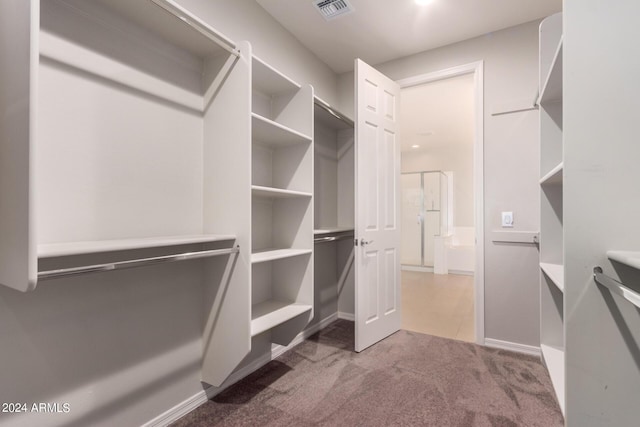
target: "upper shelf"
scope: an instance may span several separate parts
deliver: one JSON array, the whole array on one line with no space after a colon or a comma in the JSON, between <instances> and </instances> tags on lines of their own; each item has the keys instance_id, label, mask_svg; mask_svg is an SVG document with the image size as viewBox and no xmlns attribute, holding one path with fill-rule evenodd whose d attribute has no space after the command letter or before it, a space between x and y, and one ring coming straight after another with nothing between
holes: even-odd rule
<instances>
[{"instance_id":1,"label":"upper shelf","mask_svg":"<svg viewBox=\"0 0 640 427\"><path fill-rule=\"evenodd\" d=\"M312 193L297 191L281 189L269 187L260 186L252 185L252 194L259 197L276 198L289 198L308 197L312 197Z\"/></svg>"},{"instance_id":2,"label":"upper shelf","mask_svg":"<svg viewBox=\"0 0 640 427\"><path fill-rule=\"evenodd\" d=\"M73 9L84 14L89 14L102 25L113 26L115 30L130 31L131 26L155 35L177 47L200 57L209 57L216 56L224 51L238 56L235 44L229 39L172 0L153 0L141 1L119 0L99 0L88 2L84 0L66 0L58 2L69 11ZM42 6L48 8L47 3Z\"/></svg>"},{"instance_id":3,"label":"upper shelf","mask_svg":"<svg viewBox=\"0 0 640 427\"><path fill-rule=\"evenodd\" d=\"M563 162L561 162L546 174L540 179L540 185L554 185L563 183Z\"/></svg>"},{"instance_id":4,"label":"upper shelf","mask_svg":"<svg viewBox=\"0 0 640 427\"><path fill-rule=\"evenodd\" d=\"M560 264L540 263L540 267L542 270L552 281L561 292L564 292L564 266Z\"/></svg>"},{"instance_id":5,"label":"upper shelf","mask_svg":"<svg viewBox=\"0 0 640 427\"><path fill-rule=\"evenodd\" d=\"M562 101L562 94L563 84L562 80L563 72L563 39L561 38L556 51L550 70L540 94L540 106L549 103Z\"/></svg>"},{"instance_id":6,"label":"upper shelf","mask_svg":"<svg viewBox=\"0 0 640 427\"><path fill-rule=\"evenodd\" d=\"M254 140L273 147L285 146L300 143L309 142L311 141L311 137L301 133L255 113L252 113L252 131Z\"/></svg>"},{"instance_id":7,"label":"upper shelf","mask_svg":"<svg viewBox=\"0 0 640 427\"><path fill-rule=\"evenodd\" d=\"M255 56L252 57L252 80L253 89L257 91L270 96L293 91L300 89L301 86Z\"/></svg>"},{"instance_id":8,"label":"upper shelf","mask_svg":"<svg viewBox=\"0 0 640 427\"><path fill-rule=\"evenodd\" d=\"M628 266L636 269L640 269L640 252L636 251L607 251L607 257L611 260L624 264Z\"/></svg>"},{"instance_id":9,"label":"upper shelf","mask_svg":"<svg viewBox=\"0 0 640 427\"><path fill-rule=\"evenodd\" d=\"M166 247L193 244L235 240L235 235L188 235L184 236L174 236L128 239L78 242L47 244L42 244L38 245L38 258L47 258L87 254L139 249Z\"/></svg>"}]
</instances>

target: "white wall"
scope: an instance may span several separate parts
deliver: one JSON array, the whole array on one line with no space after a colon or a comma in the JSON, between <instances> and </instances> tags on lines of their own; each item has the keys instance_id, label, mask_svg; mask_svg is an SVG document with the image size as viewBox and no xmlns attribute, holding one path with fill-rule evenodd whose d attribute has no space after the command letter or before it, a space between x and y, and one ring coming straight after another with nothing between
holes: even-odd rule
<instances>
[{"instance_id":1,"label":"white wall","mask_svg":"<svg viewBox=\"0 0 640 427\"><path fill-rule=\"evenodd\" d=\"M592 269L599 265L607 275L622 282L636 291L640 291L640 270L607 259L606 252L610 250L640 251L640 186L638 127L640 88L638 81L640 62L637 54L640 37L637 21L640 11L640 2L617 2L613 8L597 0L564 0L564 70L563 97L564 173L563 190L565 286L564 297L566 384L566 422L569 427L592 426L638 426L640 393L640 310L629 302L593 282Z\"/></svg>"},{"instance_id":2,"label":"white wall","mask_svg":"<svg viewBox=\"0 0 640 427\"><path fill-rule=\"evenodd\" d=\"M539 226L538 169L538 111L533 111L497 116L491 116L492 109L506 102L521 101L533 104L538 84L538 22L532 22L459 43L377 65L376 68L391 78L397 80L480 60L484 60L484 100L485 224L485 234L500 228L500 211L514 211L515 230L537 230ZM538 252L534 246L496 244L485 240L485 337L535 346L539 346L539 281ZM340 75L341 110L347 112L353 112L353 73Z\"/></svg>"},{"instance_id":3,"label":"white wall","mask_svg":"<svg viewBox=\"0 0 640 427\"><path fill-rule=\"evenodd\" d=\"M290 33L276 21L254 0L176 0L183 6L197 15L233 41L247 40L251 43L254 54L294 80L300 83L308 83L314 86L315 94L330 104L334 105L338 102L337 89L337 76L331 69L308 50Z\"/></svg>"}]
</instances>

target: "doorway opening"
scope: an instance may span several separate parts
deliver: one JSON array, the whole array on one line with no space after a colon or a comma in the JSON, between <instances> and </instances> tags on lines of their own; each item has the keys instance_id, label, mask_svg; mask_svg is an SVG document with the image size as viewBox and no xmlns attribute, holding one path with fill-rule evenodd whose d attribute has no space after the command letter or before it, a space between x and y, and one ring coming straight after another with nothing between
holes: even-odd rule
<instances>
[{"instance_id":1,"label":"doorway opening","mask_svg":"<svg viewBox=\"0 0 640 427\"><path fill-rule=\"evenodd\" d=\"M400 127L402 151L401 199L402 329L470 342L484 343L483 223L482 94L482 62L470 64L399 81L401 88Z\"/></svg>"}]
</instances>

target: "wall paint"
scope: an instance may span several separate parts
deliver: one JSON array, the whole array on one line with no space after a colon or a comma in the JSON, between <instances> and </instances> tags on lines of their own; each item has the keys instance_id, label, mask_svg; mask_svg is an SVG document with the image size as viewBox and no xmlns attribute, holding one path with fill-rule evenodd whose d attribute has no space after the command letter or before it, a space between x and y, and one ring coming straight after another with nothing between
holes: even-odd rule
<instances>
[{"instance_id":1,"label":"wall paint","mask_svg":"<svg viewBox=\"0 0 640 427\"><path fill-rule=\"evenodd\" d=\"M337 76L329 67L308 50L289 32L283 27L256 2L252 0L177 0L177 2L201 18L230 39L236 42L247 40L251 43L254 54L287 76L301 84L308 83L314 86L315 94L333 106L338 102L337 89Z\"/></svg>"},{"instance_id":2,"label":"wall paint","mask_svg":"<svg viewBox=\"0 0 640 427\"><path fill-rule=\"evenodd\" d=\"M565 286L564 297L566 389L566 425L570 427L591 426L638 426L637 403L640 399L640 310L627 301L594 282L591 270L599 265L605 274L639 291L640 271L608 259L605 253L610 250L639 251L640 229L637 224L640 213L638 118L640 114L638 74L640 66L637 54L639 35L637 18L640 14L640 2L616 2L614 8L595 0L566 0L564 16L564 57L563 110L564 160L563 203Z\"/></svg>"},{"instance_id":3,"label":"wall paint","mask_svg":"<svg viewBox=\"0 0 640 427\"><path fill-rule=\"evenodd\" d=\"M485 233L500 229L500 211L514 211L515 230L539 230L538 162L539 155L538 138L538 111L531 111L495 116L490 115L493 109L506 103L517 101L533 104L538 88L538 21L528 23L448 46L377 65L376 68L391 78L397 80L477 61L484 60L485 115L484 119L485 205ZM485 337L534 346L539 346L539 273L537 248L531 245L497 244L485 239ZM338 85L341 96L340 108L348 114L353 112L353 72L341 75Z\"/></svg>"}]
</instances>

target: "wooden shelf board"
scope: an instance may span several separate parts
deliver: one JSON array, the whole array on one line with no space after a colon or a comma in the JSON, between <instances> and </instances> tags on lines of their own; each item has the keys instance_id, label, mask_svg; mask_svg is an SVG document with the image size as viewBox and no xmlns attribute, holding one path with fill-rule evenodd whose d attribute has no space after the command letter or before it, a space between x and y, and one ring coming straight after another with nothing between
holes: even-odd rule
<instances>
[{"instance_id":1,"label":"wooden shelf board","mask_svg":"<svg viewBox=\"0 0 640 427\"><path fill-rule=\"evenodd\" d=\"M325 227L318 229L314 229L314 235L319 236L326 234L340 233L345 232L351 232L355 231L353 226L348 226L350 227Z\"/></svg>"},{"instance_id":2,"label":"wooden shelf board","mask_svg":"<svg viewBox=\"0 0 640 427\"><path fill-rule=\"evenodd\" d=\"M302 143L307 143L311 141L311 137L301 133L255 113L252 113L252 136L254 141L273 147L279 147Z\"/></svg>"},{"instance_id":3,"label":"wooden shelf board","mask_svg":"<svg viewBox=\"0 0 640 427\"><path fill-rule=\"evenodd\" d=\"M544 263L540 263L540 267L542 270L551 280L561 292L564 292L564 266L560 264Z\"/></svg>"},{"instance_id":4,"label":"wooden shelf board","mask_svg":"<svg viewBox=\"0 0 640 427\"><path fill-rule=\"evenodd\" d=\"M564 350L549 345L541 344L541 351L554 388L559 405L563 414L565 411L564 407L565 405L564 399L565 393L565 354Z\"/></svg>"},{"instance_id":5,"label":"wooden shelf board","mask_svg":"<svg viewBox=\"0 0 640 427\"><path fill-rule=\"evenodd\" d=\"M255 264L256 263L266 262L281 259L298 256L304 255L312 253L312 249L269 249L261 251L252 253L251 258L251 262Z\"/></svg>"},{"instance_id":6,"label":"wooden shelf board","mask_svg":"<svg viewBox=\"0 0 640 427\"><path fill-rule=\"evenodd\" d=\"M561 38L556 51L551 67L540 96L539 101L542 106L547 103L558 102L562 101L563 95L563 60L562 56L563 48L563 39Z\"/></svg>"},{"instance_id":7,"label":"wooden shelf board","mask_svg":"<svg viewBox=\"0 0 640 427\"><path fill-rule=\"evenodd\" d=\"M272 300L253 305L252 309L251 336L254 336L266 331L312 309L312 305Z\"/></svg>"},{"instance_id":8,"label":"wooden shelf board","mask_svg":"<svg viewBox=\"0 0 640 427\"><path fill-rule=\"evenodd\" d=\"M611 260L624 264L628 266L636 269L640 269L640 252L636 251L607 251L607 257Z\"/></svg>"},{"instance_id":9,"label":"wooden shelf board","mask_svg":"<svg viewBox=\"0 0 640 427\"><path fill-rule=\"evenodd\" d=\"M297 90L301 88L301 86L254 55L252 61L252 75L253 81L252 83L254 90L270 96L281 94Z\"/></svg>"},{"instance_id":10,"label":"wooden shelf board","mask_svg":"<svg viewBox=\"0 0 640 427\"><path fill-rule=\"evenodd\" d=\"M546 174L540 179L540 185L557 185L563 183L563 162L561 162Z\"/></svg>"},{"instance_id":11,"label":"wooden shelf board","mask_svg":"<svg viewBox=\"0 0 640 427\"><path fill-rule=\"evenodd\" d=\"M260 186L252 185L252 194L256 196L262 197L277 198L295 198L304 197L308 198L312 197L312 193L299 191L287 190L269 187Z\"/></svg>"},{"instance_id":12,"label":"wooden shelf board","mask_svg":"<svg viewBox=\"0 0 640 427\"><path fill-rule=\"evenodd\" d=\"M231 235L188 235L184 236L171 236L128 239L93 241L88 241L61 243L38 244L38 258L46 258L86 254L128 250L175 246L182 245L235 240L237 236Z\"/></svg>"}]
</instances>

